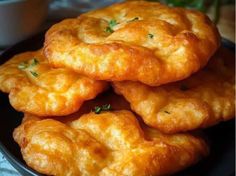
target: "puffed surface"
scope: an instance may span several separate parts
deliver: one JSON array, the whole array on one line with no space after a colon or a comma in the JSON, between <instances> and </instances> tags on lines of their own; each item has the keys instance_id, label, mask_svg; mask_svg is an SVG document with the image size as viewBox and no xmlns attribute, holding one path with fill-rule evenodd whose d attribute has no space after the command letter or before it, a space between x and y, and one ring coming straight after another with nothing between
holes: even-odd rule
<instances>
[{"instance_id":1,"label":"puffed surface","mask_svg":"<svg viewBox=\"0 0 236 176\"><path fill-rule=\"evenodd\" d=\"M218 32L215 26L206 15L200 12L179 8L169 7L155 2L134 1L115 4L109 7L90 12L73 19L67 19L51 27L46 34L44 46L44 52L49 59L50 63L57 67L67 67L72 69L79 73L86 75L97 80L121 81L123 80L138 81L151 86L155 86L179 80L186 78L204 66L219 46L220 41ZM106 31L109 26L109 21L113 27Z\"/></svg>"},{"instance_id":2,"label":"puffed surface","mask_svg":"<svg viewBox=\"0 0 236 176\"><path fill-rule=\"evenodd\" d=\"M208 127L216 124L222 121L225 121L234 118L235 114L235 63L234 54L223 48L221 48L205 68L189 78L185 80L157 87L150 87L141 83L128 81L120 82L115 82L113 86L116 92L123 95L130 104L132 110L141 116L145 122L145 123L166 133L174 133Z\"/></svg>"},{"instance_id":3,"label":"puffed surface","mask_svg":"<svg viewBox=\"0 0 236 176\"><path fill-rule=\"evenodd\" d=\"M99 115L91 112L82 116L76 120L69 123L67 125L52 119L45 119L41 120L40 118L28 115L20 126L16 128L13 135L15 140L20 146L23 157L27 164L34 169L43 174L61 176L86 176L90 175L111 176L118 176L122 175L131 176L138 176L161 175L171 174L197 162L201 158L207 155L208 151L207 145L201 138L186 134L164 135L156 130L145 127L141 128L134 115L129 111L124 110L122 111L103 112Z\"/></svg>"},{"instance_id":4,"label":"puffed surface","mask_svg":"<svg viewBox=\"0 0 236 176\"><path fill-rule=\"evenodd\" d=\"M9 94L9 99L11 104L16 110L30 113L41 116L55 116L66 115L77 111L85 100L88 100L93 98L107 87L107 83L100 81L96 81L81 75L68 69L60 68L55 69L50 66L47 60L44 56L42 50L38 50L38 51L21 53L15 56L4 64L0 66L0 90Z\"/></svg>"}]
</instances>

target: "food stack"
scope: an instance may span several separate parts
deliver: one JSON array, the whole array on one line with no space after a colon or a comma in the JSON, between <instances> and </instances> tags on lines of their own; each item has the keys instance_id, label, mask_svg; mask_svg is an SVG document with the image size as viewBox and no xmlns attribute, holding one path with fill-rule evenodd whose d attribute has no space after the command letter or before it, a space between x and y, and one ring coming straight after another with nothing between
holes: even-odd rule
<instances>
[{"instance_id":1,"label":"food stack","mask_svg":"<svg viewBox=\"0 0 236 176\"><path fill-rule=\"evenodd\" d=\"M76 18L64 20L54 25L47 31L43 48L37 51L18 54L0 67L0 87L3 92L9 93L9 99L12 106L17 110L25 113L22 123L13 133L14 140L19 144L23 158L28 166L43 174L50 175L71 176L84 175L112 175L141 176L173 174L197 162L209 153L209 148L205 140L200 136L196 135L196 130L208 127L233 118L235 113L234 92L234 55L225 49L220 47L220 36L214 24L201 12L179 8L168 7L159 3L140 1L132 1L115 4L108 7L83 14Z\"/></svg>"}]
</instances>

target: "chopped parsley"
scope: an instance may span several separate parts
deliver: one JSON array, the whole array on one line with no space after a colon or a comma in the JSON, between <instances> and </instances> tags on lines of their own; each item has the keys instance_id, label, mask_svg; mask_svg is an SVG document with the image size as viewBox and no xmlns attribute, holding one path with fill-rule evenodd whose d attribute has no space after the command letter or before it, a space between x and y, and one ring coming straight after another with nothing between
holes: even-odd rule
<instances>
[{"instance_id":1,"label":"chopped parsley","mask_svg":"<svg viewBox=\"0 0 236 176\"><path fill-rule=\"evenodd\" d=\"M31 63L29 64L25 61L19 64L18 67L19 69L23 70L29 68L31 68L39 64L39 61L35 58L33 58Z\"/></svg>"},{"instance_id":2,"label":"chopped parsley","mask_svg":"<svg viewBox=\"0 0 236 176\"><path fill-rule=\"evenodd\" d=\"M106 27L105 32L112 33L115 31L109 27Z\"/></svg>"},{"instance_id":3,"label":"chopped parsley","mask_svg":"<svg viewBox=\"0 0 236 176\"><path fill-rule=\"evenodd\" d=\"M109 104L104 104L106 105L99 106L95 106L93 110L92 111L96 113L94 114L99 114L103 111L108 111L112 109L111 105Z\"/></svg>"},{"instance_id":4,"label":"chopped parsley","mask_svg":"<svg viewBox=\"0 0 236 176\"><path fill-rule=\"evenodd\" d=\"M154 36L153 34L148 34L148 37L152 39Z\"/></svg>"},{"instance_id":5,"label":"chopped parsley","mask_svg":"<svg viewBox=\"0 0 236 176\"><path fill-rule=\"evenodd\" d=\"M35 58L33 58L33 60L30 66L33 67L37 65L38 63L39 65L39 61Z\"/></svg>"},{"instance_id":6,"label":"chopped parsley","mask_svg":"<svg viewBox=\"0 0 236 176\"><path fill-rule=\"evenodd\" d=\"M168 111L164 111L165 113L170 114L172 114Z\"/></svg>"},{"instance_id":7,"label":"chopped parsley","mask_svg":"<svg viewBox=\"0 0 236 176\"><path fill-rule=\"evenodd\" d=\"M23 62L18 65L18 69L23 70L27 68L28 68L28 66L27 62Z\"/></svg>"},{"instance_id":8,"label":"chopped parsley","mask_svg":"<svg viewBox=\"0 0 236 176\"><path fill-rule=\"evenodd\" d=\"M189 87L185 84L181 84L180 86L180 90L183 91L185 91L189 89Z\"/></svg>"},{"instance_id":9,"label":"chopped parsley","mask_svg":"<svg viewBox=\"0 0 236 176\"><path fill-rule=\"evenodd\" d=\"M27 69L31 69L40 63L39 62L36 58L33 58L31 63L30 64L26 62L25 61L21 63L18 65L18 69L23 70ZM37 73L34 71L30 70L30 72L34 77L38 77L39 76L38 73Z\"/></svg>"},{"instance_id":10,"label":"chopped parsley","mask_svg":"<svg viewBox=\"0 0 236 176\"><path fill-rule=\"evenodd\" d=\"M106 26L105 32L113 33L114 32L113 27L117 25L118 24L116 20L112 19L114 20L110 20L107 27Z\"/></svg>"},{"instance_id":11,"label":"chopped parsley","mask_svg":"<svg viewBox=\"0 0 236 176\"><path fill-rule=\"evenodd\" d=\"M131 22L139 20L139 17L136 17L134 18L128 22Z\"/></svg>"},{"instance_id":12,"label":"chopped parsley","mask_svg":"<svg viewBox=\"0 0 236 176\"><path fill-rule=\"evenodd\" d=\"M112 28L118 24L116 20L111 20L109 23L109 27L111 27Z\"/></svg>"},{"instance_id":13,"label":"chopped parsley","mask_svg":"<svg viewBox=\"0 0 236 176\"><path fill-rule=\"evenodd\" d=\"M34 77L38 77L39 76L38 73L34 72L35 71L30 71L30 72Z\"/></svg>"}]
</instances>

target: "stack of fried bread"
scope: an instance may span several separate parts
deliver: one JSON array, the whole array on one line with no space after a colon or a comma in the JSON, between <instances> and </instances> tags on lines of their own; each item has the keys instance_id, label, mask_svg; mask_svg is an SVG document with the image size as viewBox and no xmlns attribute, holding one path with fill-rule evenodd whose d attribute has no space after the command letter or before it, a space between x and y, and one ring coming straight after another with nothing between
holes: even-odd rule
<instances>
[{"instance_id":1,"label":"stack of fried bread","mask_svg":"<svg viewBox=\"0 0 236 176\"><path fill-rule=\"evenodd\" d=\"M209 146L199 133L199 129L203 129L233 118L235 113L234 90L234 54L224 48L220 47L220 36L214 24L209 20L207 16L198 11L169 7L159 3L143 1L128 1L83 14L76 18L64 20L54 25L47 31L43 48L37 51L26 52L16 55L0 67L0 90L9 94L9 100L12 106L18 111L24 112L24 117L21 125L14 130L13 135L15 141L19 144L23 158L28 166L45 175L66 176L88 176L92 175L107 176L133 176L168 175L173 174L197 162L209 154Z\"/></svg>"}]
</instances>

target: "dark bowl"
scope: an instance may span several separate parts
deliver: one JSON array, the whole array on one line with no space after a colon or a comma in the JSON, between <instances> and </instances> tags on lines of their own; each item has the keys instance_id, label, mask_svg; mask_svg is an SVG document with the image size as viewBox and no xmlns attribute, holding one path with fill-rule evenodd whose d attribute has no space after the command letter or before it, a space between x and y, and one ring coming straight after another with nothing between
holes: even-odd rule
<instances>
[{"instance_id":1,"label":"dark bowl","mask_svg":"<svg viewBox=\"0 0 236 176\"><path fill-rule=\"evenodd\" d=\"M213 127L204 130L209 140L211 151L210 155L206 158L197 164L175 175L178 176L233 176L235 172L235 120L230 120L230 121L222 123ZM19 125L23 116L23 114L16 111L10 106L8 99L8 95L0 92L0 114L2 114L0 120L0 127L1 131L0 136L0 150L5 157L12 165L16 169L24 176L40 176L42 175L27 166L21 156L20 149L13 139L12 135L13 129ZM14 55L18 53L31 50L35 50L41 48L44 40L44 32L34 37L25 41L19 43L7 50L0 56L0 65L2 64ZM235 52L235 44L227 40L222 39L223 46Z\"/></svg>"}]
</instances>

